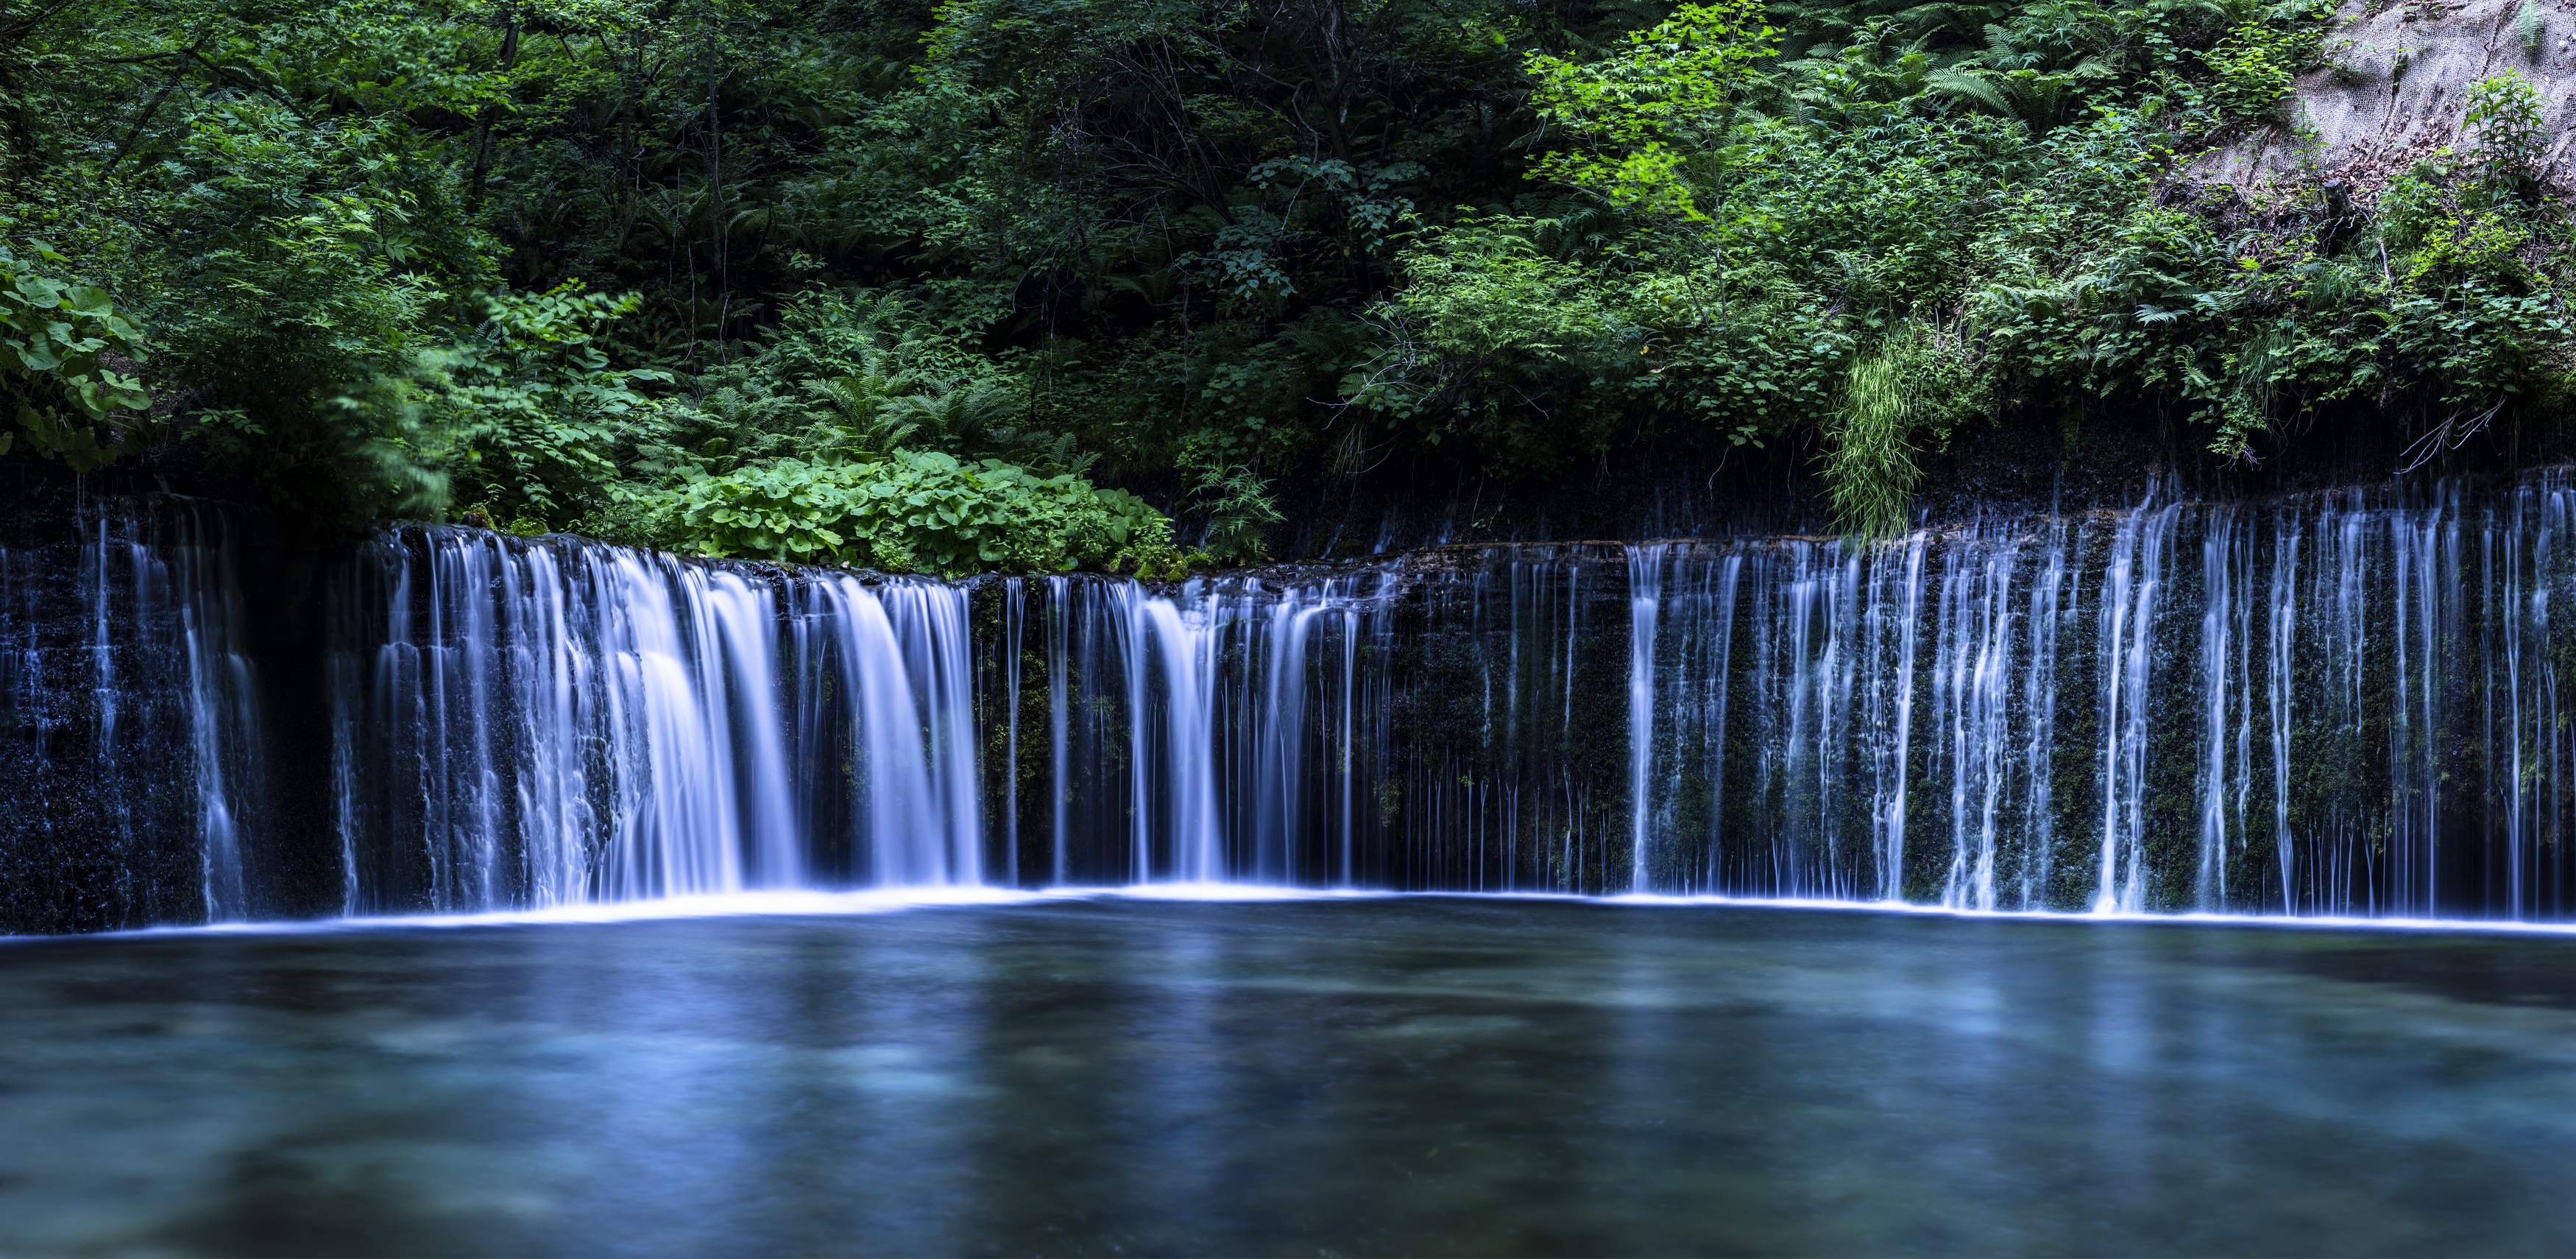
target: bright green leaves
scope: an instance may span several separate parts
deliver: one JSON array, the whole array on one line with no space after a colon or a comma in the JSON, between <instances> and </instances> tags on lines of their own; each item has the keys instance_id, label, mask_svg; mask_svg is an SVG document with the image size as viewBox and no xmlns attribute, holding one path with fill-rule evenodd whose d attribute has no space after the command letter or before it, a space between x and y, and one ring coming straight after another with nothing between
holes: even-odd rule
<instances>
[{"instance_id":1,"label":"bright green leaves","mask_svg":"<svg viewBox=\"0 0 2576 1259\"><path fill-rule=\"evenodd\" d=\"M1657 27L1628 34L1626 47L1606 59L1585 63L1542 53L1530 53L1524 66L1534 79L1533 106L1539 116L1585 146L1583 151L1548 153L1535 164L1530 176L1555 180L1592 192L1621 207L1694 219L1704 218L1688 167L1725 131L1737 94L1761 60L1775 56L1778 31L1764 22L1761 0L1719 0L1710 4L1684 4Z\"/></svg>"},{"instance_id":2,"label":"bright green leaves","mask_svg":"<svg viewBox=\"0 0 2576 1259\"><path fill-rule=\"evenodd\" d=\"M2473 84L2467 95L2463 131L2474 136L2474 150L2488 182L2502 184L2522 177L2540 155L2546 140L2542 104L2535 85L2516 71L2508 70Z\"/></svg>"},{"instance_id":3,"label":"bright green leaves","mask_svg":"<svg viewBox=\"0 0 2576 1259\"><path fill-rule=\"evenodd\" d=\"M1601 61L1582 63L1542 53L1531 53L1524 65L1535 80L1535 108L1543 119L1595 144L1627 146L1665 140L1703 138L1722 124L1736 91L1753 72L1753 63L1776 55L1777 30L1764 23L1760 0L1718 0L1709 4L1682 4L1662 24L1627 35L1625 48Z\"/></svg>"},{"instance_id":4,"label":"bright green leaves","mask_svg":"<svg viewBox=\"0 0 2576 1259\"><path fill-rule=\"evenodd\" d=\"M41 274L0 249L0 390L15 397L14 417L32 449L84 471L113 460L132 432L119 423L136 420L151 406L151 396L139 380L110 366L112 357L138 363L144 356L141 335L115 308L108 294L94 287L67 284ZM15 434L0 432L0 453L14 443Z\"/></svg>"},{"instance_id":5,"label":"bright green leaves","mask_svg":"<svg viewBox=\"0 0 2576 1259\"><path fill-rule=\"evenodd\" d=\"M1918 401L1905 371L1921 337L1900 334L1853 363L1840 395L1837 419L1829 427L1830 445L1821 461L1837 517L1864 537L1887 537L1903 532L1912 491L1922 474L1912 441L1913 411Z\"/></svg>"},{"instance_id":6,"label":"bright green leaves","mask_svg":"<svg viewBox=\"0 0 2576 1259\"><path fill-rule=\"evenodd\" d=\"M690 482L675 510L688 544L703 553L805 561L842 560L886 571L958 574L997 569L1048 572L1084 567L1140 570L1168 568L1176 561L1168 520L1132 495L1098 488L1072 474L1043 478L996 459L969 465L940 452L908 451L871 463L812 463L787 457Z\"/></svg>"},{"instance_id":7,"label":"bright green leaves","mask_svg":"<svg viewBox=\"0 0 2576 1259\"><path fill-rule=\"evenodd\" d=\"M2260 22L2250 22L2238 27L2202 57L2216 81L2207 91L2206 99L2225 119L2258 118L2268 114L2290 90L2295 73L2315 55L2319 33L2312 29L2285 29Z\"/></svg>"},{"instance_id":8,"label":"bright green leaves","mask_svg":"<svg viewBox=\"0 0 2576 1259\"><path fill-rule=\"evenodd\" d=\"M1409 281L1401 294L1377 311L1387 348L1338 382L1342 402L1431 446L1456 432L1486 429L1490 413L1479 401L1517 383L1559 374L1583 374L1605 354L1615 359L1624 328L1596 271L1550 249L1564 244L1564 222L1499 215L1462 217L1452 228L1427 235L1401 257Z\"/></svg>"}]
</instances>

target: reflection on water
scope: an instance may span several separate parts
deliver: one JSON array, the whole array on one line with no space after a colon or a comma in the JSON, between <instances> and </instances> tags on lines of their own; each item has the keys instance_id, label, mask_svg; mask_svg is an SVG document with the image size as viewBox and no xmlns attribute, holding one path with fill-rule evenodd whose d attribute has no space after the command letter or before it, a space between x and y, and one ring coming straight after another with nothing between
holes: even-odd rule
<instances>
[{"instance_id":1,"label":"reflection on water","mask_svg":"<svg viewBox=\"0 0 2576 1259\"><path fill-rule=\"evenodd\" d=\"M2576 1240L2576 942L2542 938L1954 919L1807 911L1432 899L1259 904L1105 900L931 908L891 914L39 941L0 951L0 1252L673 1253L2558 1252Z\"/></svg>"}]
</instances>

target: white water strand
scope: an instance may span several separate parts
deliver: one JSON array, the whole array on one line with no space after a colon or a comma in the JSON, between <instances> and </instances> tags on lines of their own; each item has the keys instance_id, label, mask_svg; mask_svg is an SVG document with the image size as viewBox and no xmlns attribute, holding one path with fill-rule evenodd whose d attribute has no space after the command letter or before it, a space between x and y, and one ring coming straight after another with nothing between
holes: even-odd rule
<instances>
[{"instance_id":1,"label":"white water strand","mask_svg":"<svg viewBox=\"0 0 2576 1259\"><path fill-rule=\"evenodd\" d=\"M1291 847L1305 831L1302 785L1307 727L1307 647L1321 609L1304 606L1293 590L1270 607L1264 625L1259 708L1267 717L1254 721L1254 764L1248 785L1254 839L1251 876L1264 883L1288 883L1292 867Z\"/></svg>"},{"instance_id":2,"label":"white water strand","mask_svg":"<svg viewBox=\"0 0 2576 1259\"><path fill-rule=\"evenodd\" d=\"M976 884L984 881L982 824L978 802L976 744L966 590L930 580L891 580L878 590L923 714L925 757L932 772L938 822L935 831L944 848L947 865L941 883Z\"/></svg>"},{"instance_id":3,"label":"white water strand","mask_svg":"<svg viewBox=\"0 0 2576 1259\"><path fill-rule=\"evenodd\" d=\"M2455 503L2445 503L2432 509L2393 513L2390 518L2394 623L2389 637L2394 652L2390 747L2391 912L2429 917L2441 901L2439 846L2448 715L2445 709L2447 662L2459 637L2459 528Z\"/></svg>"},{"instance_id":4,"label":"white water strand","mask_svg":"<svg viewBox=\"0 0 2576 1259\"><path fill-rule=\"evenodd\" d=\"M1652 805L1649 788L1655 740L1654 704L1657 622L1661 605L1660 581L1668 546L1650 544L1628 548L1630 624L1629 708L1631 848L1630 891L1640 893L1650 892L1649 821Z\"/></svg>"},{"instance_id":5,"label":"white water strand","mask_svg":"<svg viewBox=\"0 0 2576 1259\"><path fill-rule=\"evenodd\" d=\"M1663 559L1652 732L1655 741L1647 785L1649 841L1664 846L1659 855L1671 891L1702 892L1725 887L1723 852L1727 837L1729 729L1737 598L1747 559L1742 547L1708 548L1676 544Z\"/></svg>"},{"instance_id":6,"label":"white water strand","mask_svg":"<svg viewBox=\"0 0 2576 1259\"><path fill-rule=\"evenodd\" d=\"M2104 737L2100 775L2103 815L2098 886L2092 909L2097 913L2140 912L2143 906L2143 860L2154 625L2164 581L2163 570L2179 506L2142 507L2123 518L2112 542L2100 617L2100 667Z\"/></svg>"},{"instance_id":7,"label":"white water strand","mask_svg":"<svg viewBox=\"0 0 2576 1259\"><path fill-rule=\"evenodd\" d=\"M112 557L122 558L131 573L137 605L145 602L158 581L147 583L147 575L154 571L148 551L136 542L110 543L108 516L103 513L91 523L92 543L87 549L89 620L88 646L92 673L93 753L99 760L98 770L112 781L122 779L124 770L117 762L120 701L123 691L118 675L110 603ZM132 839L130 818L120 817L119 839L130 845ZM39 666L31 659L31 674Z\"/></svg>"},{"instance_id":8,"label":"white water strand","mask_svg":"<svg viewBox=\"0 0 2576 1259\"><path fill-rule=\"evenodd\" d=\"M2284 913L2297 913L2294 845L2291 824L2291 723L2296 709L2292 687L2299 620L2295 600L2301 536L2296 520L2284 519L2277 525L2267 610L2268 640L2267 695L2270 721L2275 833L2280 894Z\"/></svg>"},{"instance_id":9,"label":"white water strand","mask_svg":"<svg viewBox=\"0 0 2576 1259\"><path fill-rule=\"evenodd\" d=\"M256 769L261 723L251 662L243 646L247 622L223 524L187 510L183 534L171 548L173 594L182 623L189 690L190 741L198 805L201 872L207 921L240 920L252 915L245 864L245 797Z\"/></svg>"},{"instance_id":10,"label":"white water strand","mask_svg":"<svg viewBox=\"0 0 2576 1259\"><path fill-rule=\"evenodd\" d=\"M1070 717L1068 706L1068 625L1071 615L1071 580L1062 577L1048 578L1049 599L1048 644L1049 728L1051 765L1050 784L1050 881L1058 887L1069 883L1069 808L1072 786L1068 776Z\"/></svg>"},{"instance_id":11,"label":"white water strand","mask_svg":"<svg viewBox=\"0 0 2576 1259\"><path fill-rule=\"evenodd\" d=\"M1308 703L1308 646L1317 624L1330 613L1327 607L1301 598L1301 592L1289 591L1263 617L1260 713L1255 719L1255 763L1249 789L1255 838L1251 875L1262 883L1292 882L1295 843L1306 833L1304 778Z\"/></svg>"},{"instance_id":12,"label":"white water strand","mask_svg":"<svg viewBox=\"0 0 2576 1259\"><path fill-rule=\"evenodd\" d=\"M1952 856L1944 881L1944 905L1990 911L1996 907L1996 872L2009 740L2012 582L2021 557L2017 540L1992 541L1973 530L1951 542L1944 563L1940 633L1936 645L1934 691L1944 728L1950 791Z\"/></svg>"},{"instance_id":13,"label":"white water strand","mask_svg":"<svg viewBox=\"0 0 2576 1259\"><path fill-rule=\"evenodd\" d=\"M2367 605L2367 574L2374 520L2358 493L2330 495L2314 536L2316 549L2308 612L2320 658L2317 721L2313 732L2325 763L2346 764L2370 754L2363 737L2370 714L2365 709L2365 673L2374 623ZM2323 790L2310 840L2311 850L2298 875L2306 886L2303 899L2313 912L2346 915L2353 911L2353 894L2372 856L2366 840L2373 820L2367 812L2383 804L2343 790Z\"/></svg>"},{"instance_id":14,"label":"white water strand","mask_svg":"<svg viewBox=\"0 0 2576 1259\"><path fill-rule=\"evenodd\" d=\"M1137 883L1156 878L1155 853L1169 853L1169 877L1185 882L1210 882L1225 877L1224 846L1213 761L1215 737L1211 705L1215 688L1218 606L1187 589L1183 597L1193 606L1187 616L1173 599L1151 596L1133 585L1123 588L1125 658L1130 719L1134 802L1132 867Z\"/></svg>"},{"instance_id":15,"label":"white water strand","mask_svg":"<svg viewBox=\"0 0 2576 1259\"><path fill-rule=\"evenodd\" d=\"M590 580L599 594L612 792L610 832L600 866L603 899L625 900L732 893L745 888L740 809L737 799L734 749L723 710L724 633L733 623L706 615L707 576L703 571L668 572L646 555L621 551L588 552ZM496 837L484 830L487 849ZM482 903L494 903L487 888Z\"/></svg>"},{"instance_id":16,"label":"white water strand","mask_svg":"<svg viewBox=\"0 0 2576 1259\"><path fill-rule=\"evenodd\" d=\"M1919 530L1906 539L1900 552L1883 548L1875 556L1866 613L1867 641L1873 654L1869 671L1869 719L1863 727L1870 732L1871 820L1878 900L1903 900L1917 659L1931 534ZM1863 557L1854 555L1844 586L1856 593L1860 587L1857 569ZM1901 555L1901 565L1889 565L1890 557ZM1888 589L1890 579L1898 583L1895 593Z\"/></svg>"},{"instance_id":17,"label":"white water strand","mask_svg":"<svg viewBox=\"0 0 2576 1259\"><path fill-rule=\"evenodd\" d=\"M2546 885L2540 855L2557 850L2572 803L2558 769L2570 745L2563 738L2555 654L2548 649L2554 626L2554 591L2576 585L2576 574L2567 573L2565 539L2576 497L2563 483L2519 486L2508 503L2483 522L2480 549L2488 614L2483 649L2483 760L2504 771L2490 793L2502 822L2501 868L2488 878L2487 898L2514 919L2540 915L2552 907L2536 903L2535 889Z\"/></svg>"},{"instance_id":18,"label":"white water strand","mask_svg":"<svg viewBox=\"0 0 2576 1259\"><path fill-rule=\"evenodd\" d=\"M934 886L981 883L983 876L980 813L977 807L965 622L965 593L957 588L916 581L889 582L874 589L852 576L819 577L813 586L833 635L834 678L846 700L846 740L855 762L848 785L869 884L880 886Z\"/></svg>"},{"instance_id":19,"label":"white water strand","mask_svg":"<svg viewBox=\"0 0 2576 1259\"><path fill-rule=\"evenodd\" d=\"M2032 581L2027 612L2029 653L2022 671L2021 698L2027 724L2021 759L2026 786L2024 795L2022 849L2017 909L2033 909L2046 905L2054 872L2055 824L2053 785L2056 711L2060 700L2057 683L2059 633L2062 624L2079 616L2072 584L2067 580L2070 527L2064 519L2051 517L2038 576Z\"/></svg>"},{"instance_id":20,"label":"white water strand","mask_svg":"<svg viewBox=\"0 0 2576 1259\"><path fill-rule=\"evenodd\" d=\"M2242 678L2241 652L2244 644L2244 615L2236 580L2242 565L2237 555L2238 532L2235 512L2221 507L2212 513L2203 536L2201 577L2204 604L2200 635L2202 695L2202 754L2199 780L2199 860L2195 875L2195 902L2204 912L2225 903L2227 858L2231 850L2230 761L2241 775L2246 759L2242 740L2230 741L2229 721L2239 689L2231 677ZM2242 819L2236 817L2233 833L2242 835ZM2235 802L2241 807L2242 793L2235 794Z\"/></svg>"},{"instance_id":21,"label":"white water strand","mask_svg":"<svg viewBox=\"0 0 2576 1259\"><path fill-rule=\"evenodd\" d=\"M1339 703L1340 724L1330 761L1335 784L1338 807L1338 873L1336 887L1353 888L1356 838L1354 805L1356 776L1361 758L1355 741L1359 726L1358 713L1362 702L1358 688L1358 651L1361 634L1357 615L1347 617L1341 641Z\"/></svg>"},{"instance_id":22,"label":"white water strand","mask_svg":"<svg viewBox=\"0 0 2576 1259\"><path fill-rule=\"evenodd\" d=\"M588 838L598 820L592 801L589 758L566 753L577 744L587 716L587 701L599 683L594 657L572 648L570 591L552 550L530 549L517 562L500 565L501 606L515 610L513 639L506 646L519 691L512 732L520 752L514 777L526 885L522 900L539 907L576 903L589 897L593 860ZM348 884L353 902L357 887L352 863ZM343 828L344 853L354 836Z\"/></svg>"},{"instance_id":23,"label":"white water strand","mask_svg":"<svg viewBox=\"0 0 2576 1259\"><path fill-rule=\"evenodd\" d=\"M1019 761L1025 597L1024 582L1019 578L1010 578L1001 583L1005 598L1004 689L1007 722L1003 765L1006 770L1006 781L1015 774ZM1002 880L1005 886L1021 886L1019 804L1017 791L1005 791L1004 841L1005 867Z\"/></svg>"}]
</instances>

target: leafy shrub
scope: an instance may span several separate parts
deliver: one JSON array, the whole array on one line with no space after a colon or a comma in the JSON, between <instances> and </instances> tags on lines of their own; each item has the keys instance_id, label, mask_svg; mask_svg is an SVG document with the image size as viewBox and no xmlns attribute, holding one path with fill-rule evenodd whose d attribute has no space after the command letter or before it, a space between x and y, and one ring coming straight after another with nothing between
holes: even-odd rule
<instances>
[{"instance_id":1,"label":"leafy shrub","mask_svg":"<svg viewBox=\"0 0 2576 1259\"><path fill-rule=\"evenodd\" d=\"M936 451L905 451L868 463L810 463L790 457L770 460L690 482L675 505L677 542L705 554L813 561L836 559L886 571L956 574L992 569L1047 572L1089 566L1112 571L1166 569L1178 563L1168 520L1132 494L1098 488L1071 474L1042 478L997 459L968 464Z\"/></svg>"},{"instance_id":2,"label":"leafy shrub","mask_svg":"<svg viewBox=\"0 0 2576 1259\"><path fill-rule=\"evenodd\" d=\"M2381 192L2378 201L2381 236L2389 247L2400 250L2414 248L2434 226L2449 219L2451 212L2439 169L2430 162L2418 161L2392 179Z\"/></svg>"},{"instance_id":3,"label":"leafy shrub","mask_svg":"<svg viewBox=\"0 0 2576 1259\"><path fill-rule=\"evenodd\" d=\"M440 435L462 478L480 491L481 505L541 528L565 521L599 500L621 473L618 452L648 428L653 407L637 386L671 378L657 369L615 369L601 343L606 327L638 306L637 297L582 293L571 284L543 294L498 294L484 299L485 320L460 346L425 358L443 389L445 431Z\"/></svg>"},{"instance_id":4,"label":"leafy shrub","mask_svg":"<svg viewBox=\"0 0 2576 1259\"><path fill-rule=\"evenodd\" d=\"M1784 266L1757 259L1748 265L1713 275L1640 277L1631 286L1624 313L1650 331L1638 359L1649 365L1631 387L1665 392L1696 433L1753 447L1802 423L1814 423L1829 413L1843 366L1854 348L1848 319L1837 318L1826 299L1794 281Z\"/></svg>"},{"instance_id":5,"label":"leafy shrub","mask_svg":"<svg viewBox=\"0 0 2576 1259\"><path fill-rule=\"evenodd\" d=\"M2226 118L2254 118L2266 115L2289 91L2297 71L2314 54L2316 35L2306 30L2285 30L2259 22L2241 25L2204 56L2204 63L2218 76L2208 95L2211 104Z\"/></svg>"},{"instance_id":6,"label":"leafy shrub","mask_svg":"<svg viewBox=\"0 0 2576 1259\"><path fill-rule=\"evenodd\" d=\"M2229 328L2238 300L2226 245L2198 218L2186 212L2142 207L2129 213L2100 241L2056 275L2004 275L1971 296L1968 319L1984 333L1987 351L2013 374L2063 383L2096 397L2110 398L2125 392L2191 391L2208 376L2204 359Z\"/></svg>"},{"instance_id":7,"label":"leafy shrub","mask_svg":"<svg viewBox=\"0 0 2576 1259\"><path fill-rule=\"evenodd\" d=\"M114 429L121 412L147 411L151 399L139 380L113 370L102 357L114 353L136 361L144 355L140 337L99 288L63 284L24 265L6 250L0 250L0 386L18 397L14 417L33 449L84 471L113 459L125 435ZM14 444L15 434L0 432L0 454Z\"/></svg>"},{"instance_id":8,"label":"leafy shrub","mask_svg":"<svg viewBox=\"0 0 2576 1259\"><path fill-rule=\"evenodd\" d=\"M1728 116L1732 97L1754 76L1754 63L1776 55L1779 31L1767 24L1758 0L1721 0L1710 4L1683 3L1657 27L1628 33L1625 47L1598 61L1583 63L1532 52L1524 64L1535 81L1533 95L1538 115L1586 144L1588 152L1546 154L1536 164L1531 176L1555 179L1595 192L1614 205L1700 218L1694 187L1680 173L1685 160Z\"/></svg>"},{"instance_id":9,"label":"leafy shrub","mask_svg":"<svg viewBox=\"0 0 2576 1259\"><path fill-rule=\"evenodd\" d=\"M2518 72L2509 70L2474 83L2467 94L2464 130L2476 135L2475 149L2491 183L2513 179L2525 172L2540 152L2545 139L2542 105L2536 88Z\"/></svg>"}]
</instances>

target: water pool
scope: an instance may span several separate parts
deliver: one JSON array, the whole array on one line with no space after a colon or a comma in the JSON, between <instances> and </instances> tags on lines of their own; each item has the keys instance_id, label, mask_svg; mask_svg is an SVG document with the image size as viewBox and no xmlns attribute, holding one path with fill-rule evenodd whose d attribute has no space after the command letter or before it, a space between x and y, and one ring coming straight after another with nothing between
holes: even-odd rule
<instances>
[{"instance_id":1,"label":"water pool","mask_svg":"<svg viewBox=\"0 0 2576 1259\"><path fill-rule=\"evenodd\" d=\"M0 1251L11 1253L2286 1253L2559 1252L2576 1244L2576 940L2472 933L1974 919L1836 911L1427 897L1213 903L1104 897L865 914L167 934L0 943Z\"/></svg>"}]
</instances>

